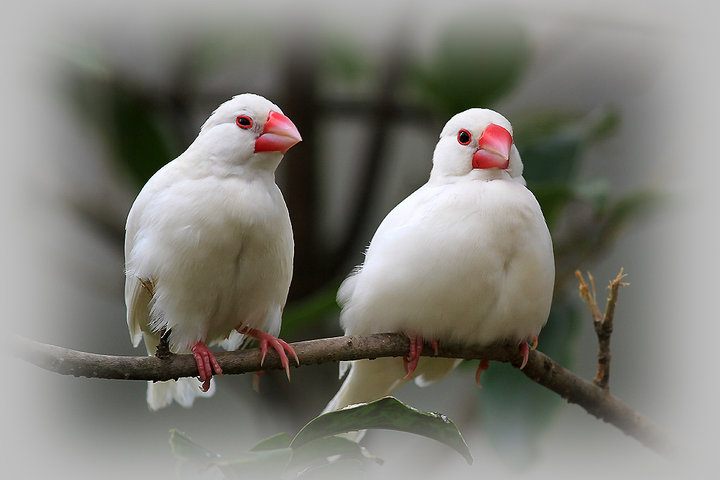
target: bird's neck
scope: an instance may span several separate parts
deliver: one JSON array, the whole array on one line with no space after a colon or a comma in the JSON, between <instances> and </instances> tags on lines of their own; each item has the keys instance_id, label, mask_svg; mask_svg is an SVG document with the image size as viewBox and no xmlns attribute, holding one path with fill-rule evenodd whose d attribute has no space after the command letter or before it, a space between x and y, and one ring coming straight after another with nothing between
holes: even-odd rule
<instances>
[{"instance_id":1,"label":"bird's neck","mask_svg":"<svg viewBox=\"0 0 720 480\"><path fill-rule=\"evenodd\" d=\"M431 173L429 183L438 184L445 184L472 181L487 181L504 179L509 180L511 179L510 175L507 171L496 168L481 169L473 169L469 172L463 175L449 175L435 171L435 168Z\"/></svg>"},{"instance_id":2,"label":"bird's neck","mask_svg":"<svg viewBox=\"0 0 720 480\"><path fill-rule=\"evenodd\" d=\"M274 173L284 156L279 152L260 152L256 153L231 145L220 143L201 142L196 140L191 146L186 154L190 161L203 164L213 175L221 177L237 176L244 177L261 177L274 181Z\"/></svg>"}]
</instances>

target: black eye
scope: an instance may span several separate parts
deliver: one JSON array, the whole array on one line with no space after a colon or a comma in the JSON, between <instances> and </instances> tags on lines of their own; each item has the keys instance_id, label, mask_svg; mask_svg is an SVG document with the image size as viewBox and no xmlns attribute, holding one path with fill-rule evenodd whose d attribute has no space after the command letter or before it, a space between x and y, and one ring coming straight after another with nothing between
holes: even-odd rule
<instances>
[{"instance_id":1,"label":"black eye","mask_svg":"<svg viewBox=\"0 0 720 480\"><path fill-rule=\"evenodd\" d=\"M241 128L245 129L249 129L253 126L253 122L251 118L249 116L245 115L241 115L236 118L236 125Z\"/></svg>"},{"instance_id":2,"label":"black eye","mask_svg":"<svg viewBox=\"0 0 720 480\"><path fill-rule=\"evenodd\" d=\"M467 130L463 129L461 130L460 130L457 137L458 141L461 145L468 145L471 141L471 135Z\"/></svg>"}]
</instances>

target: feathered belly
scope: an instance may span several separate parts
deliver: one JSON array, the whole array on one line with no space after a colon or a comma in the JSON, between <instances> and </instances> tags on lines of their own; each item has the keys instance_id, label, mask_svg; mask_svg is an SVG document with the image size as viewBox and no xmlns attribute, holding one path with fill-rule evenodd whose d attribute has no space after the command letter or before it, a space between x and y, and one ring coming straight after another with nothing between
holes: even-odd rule
<instances>
[{"instance_id":1,"label":"feathered belly","mask_svg":"<svg viewBox=\"0 0 720 480\"><path fill-rule=\"evenodd\" d=\"M356 276L350 278L352 292L344 305L341 320L348 333L359 334L392 331L400 331L430 339L467 343L488 343L505 338L522 337L537 334L546 321L550 304L554 274L551 244L543 221L510 211L505 215L492 217L481 209L460 218L430 218L383 232L374 239L362 268Z\"/></svg>"},{"instance_id":2,"label":"feathered belly","mask_svg":"<svg viewBox=\"0 0 720 480\"><path fill-rule=\"evenodd\" d=\"M147 265L155 282L155 292L151 305L152 328L156 330L163 328L172 329L171 342L176 348L185 349L200 340L210 343L220 342L237 327L246 326L266 331L275 328L276 319L285 302L292 272L292 235L233 235L227 230L224 235L197 237L188 234L180 240L171 238L156 239L161 243L150 250L160 252L173 248L174 255L158 255Z\"/></svg>"}]
</instances>

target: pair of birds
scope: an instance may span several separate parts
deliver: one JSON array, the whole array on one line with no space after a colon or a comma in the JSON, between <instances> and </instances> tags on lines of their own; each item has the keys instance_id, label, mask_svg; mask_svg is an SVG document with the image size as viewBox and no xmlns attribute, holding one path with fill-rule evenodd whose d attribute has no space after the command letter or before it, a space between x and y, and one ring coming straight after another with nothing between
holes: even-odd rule
<instances>
[{"instance_id":1,"label":"pair of birds","mask_svg":"<svg viewBox=\"0 0 720 480\"><path fill-rule=\"evenodd\" d=\"M486 109L474 108L453 116L443 129L434 152L430 180L393 209L378 227L362 264L342 283L337 296L342 309L340 321L347 335L402 331L411 338L408 357L342 362L340 372L348 377L325 411L385 396L412 378L421 386L442 379L460 360L420 357L424 341L485 344L500 340L515 340L526 362L529 338L534 343L549 314L554 278L552 242L539 205L522 178L523 165L513 141L511 124L500 114ZM273 175L286 151L302 139L296 127L274 103L254 94L241 94L220 105L202 127L198 136L185 152L157 172L142 189L128 215L125 246L127 322L134 346L143 339L149 355L154 355L159 345L177 352L193 352L199 377L148 384L147 403L153 411L175 402L189 407L197 396L211 396L214 390L212 376L223 372L208 345L217 344L233 350L250 338L257 338L264 353L270 347L280 355L289 378L289 356L297 358L291 346L277 338L291 279L294 247L288 210ZM477 375L488 365L482 361Z\"/></svg>"}]
</instances>

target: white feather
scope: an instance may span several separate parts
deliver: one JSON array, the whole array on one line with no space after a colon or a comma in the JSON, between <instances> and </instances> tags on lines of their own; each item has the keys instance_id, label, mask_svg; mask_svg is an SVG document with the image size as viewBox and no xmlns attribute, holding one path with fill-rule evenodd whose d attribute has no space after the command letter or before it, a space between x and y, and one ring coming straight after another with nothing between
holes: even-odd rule
<instances>
[{"instance_id":1,"label":"white feather","mask_svg":"<svg viewBox=\"0 0 720 480\"><path fill-rule=\"evenodd\" d=\"M554 265L551 239L539 205L522 178L522 162L515 146L510 151L510 167L506 170L472 168L473 145L462 146L456 139L459 129L468 129L477 140L488 124L495 123L512 132L509 121L492 110L472 109L452 117L444 128L434 154L430 180L391 211L378 228L367 251L364 264L346 279L338 291L338 301L342 308L340 321L347 335L387 332L402 332L442 343L487 344L503 339L520 340L539 333L549 314L554 280ZM401 359L379 359L350 362L350 372L340 390L327 408L333 409L387 395L404 383ZM422 357L413 376L418 384L425 385L441 379L460 362L453 360Z\"/></svg>"},{"instance_id":2,"label":"white feather","mask_svg":"<svg viewBox=\"0 0 720 480\"><path fill-rule=\"evenodd\" d=\"M220 106L203 126L197 138L183 154L159 170L142 189L129 212L126 229L126 282L125 293L128 326L134 346L145 335L148 354L152 355L158 340L157 333L163 329L172 329L169 339L172 351L186 353L197 341L237 348L243 338L233 330L241 325L261 330L275 336L279 333L282 313L292 276L293 240L289 214L281 193L274 181L274 172L283 156L278 152L254 153L254 142L271 110L282 113L277 106L259 96L244 93ZM164 406L173 399L185 406L191 405L194 396L203 394L194 378L180 382L150 384L147 403L153 408ZM235 125L236 116L246 114L255 119L254 129L244 130ZM152 297L141 281L155 288Z\"/></svg>"}]
</instances>

